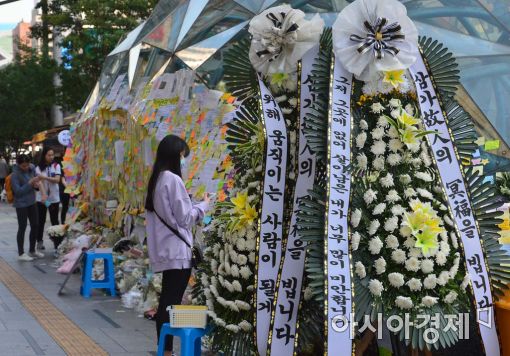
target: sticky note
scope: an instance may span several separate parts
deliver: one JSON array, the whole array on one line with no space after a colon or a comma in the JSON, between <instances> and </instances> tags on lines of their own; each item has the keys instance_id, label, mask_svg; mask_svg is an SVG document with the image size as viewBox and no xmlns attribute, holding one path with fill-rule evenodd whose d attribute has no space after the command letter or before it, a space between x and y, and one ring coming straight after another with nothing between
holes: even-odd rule
<instances>
[{"instance_id":1,"label":"sticky note","mask_svg":"<svg viewBox=\"0 0 510 356\"><path fill-rule=\"evenodd\" d=\"M212 221L212 217L210 216L204 216L203 221L204 224L207 225Z\"/></svg>"},{"instance_id":2,"label":"sticky note","mask_svg":"<svg viewBox=\"0 0 510 356\"><path fill-rule=\"evenodd\" d=\"M480 151L481 150L477 149L476 150L473 154L473 158L479 158L480 156Z\"/></svg>"},{"instance_id":3,"label":"sticky note","mask_svg":"<svg viewBox=\"0 0 510 356\"><path fill-rule=\"evenodd\" d=\"M472 163L473 165L477 165L481 164L481 159L479 158L477 159L472 159Z\"/></svg>"},{"instance_id":4,"label":"sticky note","mask_svg":"<svg viewBox=\"0 0 510 356\"><path fill-rule=\"evenodd\" d=\"M497 150L498 149L500 145L500 141L498 140L490 140L485 142L485 146L484 147L486 151L495 150Z\"/></svg>"}]
</instances>

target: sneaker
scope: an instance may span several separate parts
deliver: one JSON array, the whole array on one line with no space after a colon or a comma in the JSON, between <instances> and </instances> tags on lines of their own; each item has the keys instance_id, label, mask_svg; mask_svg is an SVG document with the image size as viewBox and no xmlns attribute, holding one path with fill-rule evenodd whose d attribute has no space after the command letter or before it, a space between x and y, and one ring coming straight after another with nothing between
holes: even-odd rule
<instances>
[{"instance_id":1,"label":"sneaker","mask_svg":"<svg viewBox=\"0 0 510 356\"><path fill-rule=\"evenodd\" d=\"M21 255L18 258L19 261L25 261L27 262L35 260L27 254L25 253Z\"/></svg>"},{"instance_id":2,"label":"sneaker","mask_svg":"<svg viewBox=\"0 0 510 356\"><path fill-rule=\"evenodd\" d=\"M32 253L29 253L29 256L33 258L43 258L46 256L43 253L36 251Z\"/></svg>"},{"instance_id":3,"label":"sneaker","mask_svg":"<svg viewBox=\"0 0 510 356\"><path fill-rule=\"evenodd\" d=\"M37 249L40 250L45 250L45 247L43 242L42 241L38 241L37 244Z\"/></svg>"}]
</instances>

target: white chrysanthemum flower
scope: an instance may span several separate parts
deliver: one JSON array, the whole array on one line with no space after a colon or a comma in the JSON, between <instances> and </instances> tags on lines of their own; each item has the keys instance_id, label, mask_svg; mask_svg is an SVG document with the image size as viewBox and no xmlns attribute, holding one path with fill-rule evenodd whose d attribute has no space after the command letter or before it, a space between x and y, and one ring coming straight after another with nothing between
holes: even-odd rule
<instances>
[{"instance_id":1,"label":"white chrysanthemum flower","mask_svg":"<svg viewBox=\"0 0 510 356\"><path fill-rule=\"evenodd\" d=\"M404 264L406 260L406 254L404 250L400 249L395 249L397 250L392 251L391 257L393 261L397 263L398 264Z\"/></svg>"},{"instance_id":2,"label":"white chrysanthemum flower","mask_svg":"<svg viewBox=\"0 0 510 356\"><path fill-rule=\"evenodd\" d=\"M239 267L235 264L233 264L232 266L231 264L230 274L234 277L236 278L239 277L239 273L240 273Z\"/></svg>"},{"instance_id":3,"label":"white chrysanthemum flower","mask_svg":"<svg viewBox=\"0 0 510 356\"><path fill-rule=\"evenodd\" d=\"M414 237L410 236L408 236L404 242L404 246L408 249L410 250L410 249L414 248L416 241Z\"/></svg>"},{"instance_id":4,"label":"white chrysanthemum flower","mask_svg":"<svg viewBox=\"0 0 510 356\"><path fill-rule=\"evenodd\" d=\"M380 171L384 170L385 164L385 160L383 156L377 156L372 162L372 166L374 170Z\"/></svg>"},{"instance_id":5,"label":"white chrysanthemum flower","mask_svg":"<svg viewBox=\"0 0 510 356\"><path fill-rule=\"evenodd\" d=\"M249 257L249 262L253 264L254 263L255 263L256 256L254 252L250 252L249 256L248 259Z\"/></svg>"},{"instance_id":6,"label":"white chrysanthemum flower","mask_svg":"<svg viewBox=\"0 0 510 356\"><path fill-rule=\"evenodd\" d=\"M437 283L442 286L446 285L450 279L450 272L448 271L442 271L439 275L437 279Z\"/></svg>"},{"instance_id":7,"label":"white chrysanthemum flower","mask_svg":"<svg viewBox=\"0 0 510 356\"><path fill-rule=\"evenodd\" d=\"M386 128L389 126L389 123L387 119L384 115L383 115L379 117L377 122L377 126L381 127Z\"/></svg>"},{"instance_id":8,"label":"white chrysanthemum flower","mask_svg":"<svg viewBox=\"0 0 510 356\"><path fill-rule=\"evenodd\" d=\"M356 158L357 158L357 162L358 166L361 170L366 170L368 166L368 161L367 156L363 153L359 153L361 154L358 154Z\"/></svg>"},{"instance_id":9,"label":"white chrysanthemum flower","mask_svg":"<svg viewBox=\"0 0 510 356\"><path fill-rule=\"evenodd\" d=\"M401 140L399 139L394 139L396 138L389 140L389 144L388 146L390 151L395 153L403 149L403 144Z\"/></svg>"},{"instance_id":10,"label":"white chrysanthemum flower","mask_svg":"<svg viewBox=\"0 0 510 356\"><path fill-rule=\"evenodd\" d=\"M470 278L468 273L466 273L466 275L464 277L463 281L460 286L461 289L464 290L466 289L470 282Z\"/></svg>"},{"instance_id":11,"label":"white chrysanthemum flower","mask_svg":"<svg viewBox=\"0 0 510 356\"><path fill-rule=\"evenodd\" d=\"M384 203L378 203L374 208L372 214L375 215L379 215L384 212L386 208L386 204Z\"/></svg>"},{"instance_id":12,"label":"white chrysanthemum flower","mask_svg":"<svg viewBox=\"0 0 510 356\"><path fill-rule=\"evenodd\" d=\"M212 259L211 258L210 264L211 270L213 273L217 273L218 269L218 262L216 260ZM202 283L205 284L207 283Z\"/></svg>"},{"instance_id":13,"label":"white chrysanthemum flower","mask_svg":"<svg viewBox=\"0 0 510 356\"><path fill-rule=\"evenodd\" d=\"M430 200L434 200L432 193L427 190L420 188L418 188L416 189L419 195Z\"/></svg>"},{"instance_id":14,"label":"white chrysanthemum flower","mask_svg":"<svg viewBox=\"0 0 510 356\"><path fill-rule=\"evenodd\" d=\"M422 283L419 279L415 278L411 278L406 284L412 292L413 291L420 291L422 288Z\"/></svg>"},{"instance_id":15,"label":"white chrysanthemum flower","mask_svg":"<svg viewBox=\"0 0 510 356\"><path fill-rule=\"evenodd\" d=\"M448 240L444 240L440 242L440 251L446 255L447 257L450 254L451 250L450 246L447 241Z\"/></svg>"},{"instance_id":16,"label":"white chrysanthemum flower","mask_svg":"<svg viewBox=\"0 0 510 356\"><path fill-rule=\"evenodd\" d=\"M454 224L452 220L451 220L449 216L445 215L443 218L443 219L447 225L452 226L453 228Z\"/></svg>"},{"instance_id":17,"label":"white chrysanthemum flower","mask_svg":"<svg viewBox=\"0 0 510 356\"><path fill-rule=\"evenodd\" d=\"M374 235L377 231L380 226L380 222L377 220L372 220L369 227L368 231L369 235Z\"/></svg>"},{"instance_id":18,"label":"white chrysanthemum flower","mask_svg":"<svg viewBox=\"0 0 510 356\"><path fill-rule=\"evenodd\" d=\"M401 199L397 191L395 190L390 190L386 196L386 201L391 203L398 202L396 201L402 200Z\"/></svg>"},{"instance_id":19,"label":"white chrysanthemum flower","mask_svg":"<svg viewBox=\"0 0 510 356\"><path fill-rule=\"evenodd\" d=\"M395 109L391 111L390 114L394 119L398 119L398 118L400 115L400 109Z\"/></svg>"},{"instance_id":20,"label":"white chrysanthemum flower","mask_svg":"<svg viewBox=\"0 0 510 356\"><path fill-rule=\"evenodd\" d=\"M422 304L426 307L430 307L436 304L438 299L437 297L425 296L422 299Z\"/></svg>"},{"instance_id":21,"label":"white chrysanthemum flower","mask_svg":"<svg viewBox=\"0 0 510 356\"><path fill-rule=\"evenodd\" d=\"M420 262L417 257L412 257L405 261L405 267L408 271L417 272L419 269L420 271Z\"/></svg>"},{"instance_id":22,"label":"white chrysanthemum flower","mask_svg":"<svg viewBox=\"0 0 510 356\"><path fill-rule=\"evenodd\" d=\"M362 120L359 121L359 125L361 130L366 130L368 129L368 125L367 121L366 121L362 119Z\"/></svg>"},{"instance_id":23,"label":"white chrysanthemum flower","mask_svg":"<svg viewBox=\"0 0 510 356\"><path fill-rule=\"evenodd\" d=\"M453 249L458 249L459 245L458 244L457 234L455 232L451 232L450 235L451 242L453 247L455 248Z\"/></svg>"},{"instance_id":24,"label":"white chrysanthemum flower","mask_svg":"<svg viewBox=\"0 0 510 356\"><path fill-rule=\"evenodd\" d=\"M386 176L380 178L379 181L381 185L385 188L389 188L394 186L394 182L392 174L388 172L386 175Z\"/></svg>"},{"instance_id":25,"label":"white chrysanthemum flower","mask_svg":"<svg viewBox=\"0 0 510 356\"><path fill-rule=\"evenodd\" d=\"M395 98L394 98L389 101L389 103L390 107L395 108L400 108L402 105L400 100Z\"/></svg>"},{"instance_id":26,"label":"white chrysanthemum flower","mask_svg":"<svg viewBox=\"0 0 510 356\"><path fill-rule=\"evenodd\" d=\"M412 180L409 174L404 174L399 176L399 181L403 184L410 184Z\"/></svg>"},{"instance_id":27,"label":"white chrysanthemum flower","mask_svg":"<svg viewBox=\"0 0 510 356\"><path fill-rule=\"evenodd\" d=\"M241 329L238 325L228 324L230 325L226 325L225 329L226 329L234 333L238 333Z\"/></svg>"},{"instance_id":28,"label":"white chrysanthemum flower","mask_svg":"<svg viewBox=\"0 0 510 356\"><path fill-rule=\"evenodd\" d=\"M410 237L412 233L412 230L406 225L402 225L399 230L400 235L404 237Z\"/></svg>"},{"instance_id":29,"label":"white chrysanthemum flower","mask_svg":"<svg viewBox=\"0 0 510 356\"><path fill-rule=\"evenodd\" d=\"M382 139L385 133L385 132L384 128L380 127L378 127L371 131L372 139L374 140L378 140Z\"/></svg>"},{"instance_id":30,"label":"white chrysanthemum flower","mask_svg":"<svg viewBox=\"0 0 510 356\"><path fill-rule=\"evenodd\" d=\"M389 154L387 158L387 161L390 166L396 166L400 164L402 160L402 159L401 155L394 153L390 154Z\"/></svg>"},{"instance_id":31,"label":"white chrysanthemum flower","mask_svg":"<svg viewBox=\"0 0 510 356\"><path fill-rule=\"evenodd\" d=\"M371 279L369 282L368 287L372 295L377 296L381 296L382 292L384 289L383 285L380 281L375 279Z\"/></svg>"},{"instance_id":32,"label":"white chrysanthemum flower","mask_svg":"<svg viewBox=\"0 0 510 356\"><path fill-rule=\"evenodd\" d=\"M395 249L399 247L399 242L397 237L393 235L388 235L385 240L386 244L388 248Z\"/></svg>"},{"instance_id":33,"label":"white chrysanthemum flower","mask_svg":"<svg viewBox=\"0 0 510 356\"><path fill-rule=\"evenodd\" d=\"M352 212L351 217L351 226L355 228L359 225L362 216L362 212L360 209L356 209ZM366 202L366 197L365 200Z\"/></svg>"},{"instance_id":34,"label":"white chrysanthemum flower","mask_svg":"<svg viewBox=\"0 0 510 356\"><path fill-rule=\"evenodd\" d=\"M365 132L361 132L356 138L356 147L361 149L362 148L364 147L367 137L367 133Z\"/></svg>"},{"instance_id":35,"label":"white chrysanthemum flower","mask_svg":"<svg viewBox=\"0 0 510 356\"><path fill-rule=\"evenodd\" d=\"M256 238L249 238L251 239L247 239L246 244L246 251L250 251L250 252L255 250L256 246Z\"/></svg>"},{"instance_id":36,"label":"white chrysanthemum flower","mask_svg":"<svg viewBox=\"0 0 510 356\"><path fill-rule=\"evenodd\" d=\"M387 264L384 258L382 257L381 257L374 261L374 266L376 270L376 274L380 275L386 271L386 266Z\"/></svg>"},{"instance_id":37,"label":"white chrysanthemum flower","mask_svg":"<svg viewBox=\"0 0 510 356\"><path fill-rule=\"evenodd\" d=\"M248 321L244 320L239 323L239 326L243 331L247 332L251 331L253 327L252 326Z\"/></svg>"},{"instance_id":38,"label":"white chrysanthemum flower","mask_svg":"<svg viewBox=\"0 0 510 356\"><path fill-rule=\"evenodd\" d=\"M246 249L246 240L244 238L240 237L236 240L236 246L239 251L245 251ZM240 235L243 236L245 235Z\"/></svg>"},{"instance_id":39,"label":"white chrysanthemum flower","mask_svg":"<svg viewBox=\"0 0 510 356\"><path fill-rule=\"evenodd\" d=\"M404 109L405 109L405 110L409 115L414 116L414 106L411 104L407 104Z\"/></svg>"},{"instance_id":40,"label":"white chrysanthemum flower","mask_svg":"<svg viewBox=\"0 0 510 356\"><path fill-rule=\"evenodd\" d=\"M248 260L248 258L244 255L243 254L239 254L237 259L237 263L241 266L243 266L247 264ZM251 253L250 254L251 256Z\"/></svg>"},{"instance_id":41,"label":"white chrysanthemum flower","mask_svg":"<svg viewBox=\"0 0 510 356\"><path fill-rule=\"evenodd\" d=\"M445 303L450 304L451 304L457 299L458 295L455 291L450 291L443 299Z\"/></svg>"},{"instance_id":42,"label":"white chrysanthemum flower","mask_svg":"<svg viewBox=\"0 0 510 356\"><path fill-rule=\"evenodd\" d=\"M409 198L413 197L417 195L416 191L412 188L406 188L404 191L404 196L409 199Z\"/></svg>"},{"instance_id":43,"label":"white chrysanthemum flower","mask_svg":"<svg viewBox=\"0 0 510 356\"><path fill-rule=\"evenodd\" d=\"M441 251L440 251L436 253L435 259L436 263L441 266L445 265L447 261L447 256Z\"/></svg>"},{"instance_id":44,"label":"white chrysanthemum flower","mask_svg":"<svg viewBox=\"0 0 510 356\"><path fill-rule=\"evenodd\" d=\"M384 226L384 230L388 232L392 232L398 228L398 217L395 216L387 219L386 220Z\"/></svg>"},{"instance_id":45,"label":"white chrysanthemum flower","mask_svg":"<svg viewBox=\"0 0 510 356\"><path fill-rule=\"evenodd\" d=\"M413 303L410 297L397 296L397 297L395 300L395 304L398 308L403 309L410 309L413 307Z\"/></svg>"},{"instance_id":46,"label":"white chrysanthemum flower","mask_svg":"<svg viewBox=\"0 0 510 356\"><path fill-rule=\"evenodd\" d=\"M225 327L226 326L226 322L222 319L218 317L214 319L214 323L219 326L221 327Z\"/></svg>"},{"instance_id":47,"label":"white chrysanthemum flower","mask_svg":"<svg viewBox=\"0 0 510 356\"><path fill-rule=\"evenodd\" d=\"M366 270L364 264L359 261L358 260L355 264L355 272L358 276L361 280L362 279L365 277L366 277Z\"/></svg>"},{"instance_id":48,"label":"white chrysanthemum flower","mask_svg":"<svg viewBox=\"0 0 510 356\"><path fill-rule=\"evenodd\" d=\"M306 301L310 300L313 296L313 289L309 286L304 289L303 296L304 300Z\"/></svg>"},{"instance_id":49,"label":"white chrysanthemum flower","mask_svg":"<svg viewBox=\"0 0 510 356\"><path fill-rule=\"evenodd\" d=\"M404 282L404 277L401 273L395 272L388 274L388 280L391 286L398 288L404 285L405 281Z\"/></svg>"},{"instance_id":50,"label":"white chrysanthemum flower","mask_svg":"<svg viewBox=\"0 0 510 356\"><path fill-rule=\"evenodd\" d=\"M368 250L369 248L370 253L374 255L379 254L383 246L383 244L379 237L375 237L370 240Z\"/></svg>"},{"instance_id":51,"label":"white chrysanthemum flower","mask_svg":"<svg viewBox=\"0 0 510 356\"><path fill-rule=\"evenodd\" d=\"M424 274L428 274L434 271L434 264L433 260L429 259L423 259L421 262L421 269Z\"/></svg>"},{"instance_id":52,"label":"white chrysanthemum flower","mask_svg":"<svg viewBox=\"0 0 510 356\"><path fill-rule=\"evenodd\" d=\"M399 216L404 214L405 210L401 205L397 204L398 205L394 205L391 209L392 214Z\"/></svg>"},{"instance_id":53,"label":"white chrysanthemum flower","mask_svg":"<svg viewBox=\"0 0 510 356\"><path fill-rule=\"evenodd\" d=\"M425 167L430 167L432 164L431 158L430 157L426 151L422 151L420 154L420 158Z\"/></svg>"},{"instance_id":54,"label":"white chrysanthemum flower","mask_svg":"<svg viewBox=\"0 0 510 356\"><path fill-rule=\"evenodd\" d=\"M360 235L357 231L353 233L352 232L351 239L351 246L353 251L354 251L358 250L360 239Z\"/></svg>"},{"instance_id":55,"label":"white chrysanthemum flower","mask_svg":"<svg viewBox=\"0 0 510 356\"><path fill-rule=\"evenodd\" d=\"M238 280L234 280L232 283L232 284L234 291L240 292L242 291L242 287Z\"/></svg>"},{"instance_id":56,"label":"white chrysanthemum flower","mask_svg":"<svg viewBox=\"0 0 510 356\"><path fill-rule=\"evenodd\" d=\"M395 127L391 126L388 131L388 135L389 137L394 139L398 139L400 138L400 134L398 130Z\"/></svg>"},{"instance_id":57,"label":"white chrysanthemum flower","mask_svg":"<svg viewBox=\"0 0 510 356\"><path fill-rule=\"evenodd\" d=\"M255 230L253 229L249 229L246 236L247 241L254 240L256 238L257 234ZM259 182L255 182L257 183L258 186L259 184ZM248 251L248 247L247 245L247 249Z\"/></svg>"},{"instance_id":58,"label":"white chrysanthemum flower","mask_svg":"<svg viewBox=\"0 0 510 356\"><path fill-rule=\"evenodd\" d=\"M242 278L246 280L253 274L248 266L244 266L240 268L239 273Z\"/></svg>"},{"instance_id":59,"label":"white chrysanthemum flower","mask_svg":"<svg viewBox=\"0 0 510 356\"><path fill-rule=\"evenodd\" d=\"M364 200L366 204L371 204L377 197L377 192L371 189L368 189L364 194Z\"/></svg>"},{"instance_id":60,"label":"white chrysanthemum flower","mask_svg":"<svg viewBox=\"0 0 510 356\"><path fill-rule=\"evenodd\" d=\"M454 255L459 256L455 258L454 263L450 269L450 277L451 279L455 277L457 275L459 268L460 255L458 252Z\"/></svg>"},{"instance_id":61,"label":"white chrysanthemum flower","mask_svg":"<svg viewBox=\"0 0 510 356\"><path fill-rule=\"evenodd\" d=\"M415 175L415 177L422 180L426 182L432 182L433 180L430 174L426 172L416 172Z\"/></svg>"},{"instance_id":62,"label":"white chrysanthemum flower","mask_svg":"<svg viewBox=\"0 0 510 356\"><path fill-rule=\"evenodd\" d=\"M410 258L420 258L422 255L422 250L419 248L411 248L408 254L409 259Z\"/></svg>"},{"instance_id":63,"label":"white chrysanthemum flower","mask_svg":"<svg viewBox=\"0 0 510 356\"><path fill-rule=\"evenodd\" d=\"M237 307L241 310L243 310L248 311L252 309L251 304L244 301L239 300L235 300L234 302Z\"/></svg>"},{"instance_id":64,"label":"white chrysanthemum flower","mask_svg":"<svg viewBox=\"0 0 510 356\"><path fill-rule=\"evenodd\" d=\"M435 274L430 274L424 279L423 284L426 289L433 289L436 287L437 283L437 279Z\"/></svg>"},{"instance_id":65,"label":"white chrysanthemum flower","mask_svg":"<svg viewBox=\"0 0 510 356\"><path fill-rule=\"evenodd\" d=\"M372 113L378 114L384 111L384 107L381 103L377 102L378 103L374 103L371 105L371 109Z\"/></svg>"},{"instance_id":66,"label":"white chrysanthemum flower","mask_svg":"<svg viewBox=\"0 0 510 356\"><path fill-rule=\"evenodd\" d=\"M374 141L374 142L370 149L373 154L377 156L378 155L382 155L385 153L386 149L386 144L384 141L380 140L376 141Z\"/></svg>"}]
</instances>

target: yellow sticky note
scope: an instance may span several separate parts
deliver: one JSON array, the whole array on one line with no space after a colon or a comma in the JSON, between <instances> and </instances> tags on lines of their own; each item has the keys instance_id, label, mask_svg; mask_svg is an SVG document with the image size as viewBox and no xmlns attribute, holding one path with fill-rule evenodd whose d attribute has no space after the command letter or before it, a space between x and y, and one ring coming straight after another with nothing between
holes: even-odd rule
<instances>
[{"instance_id":1,"label":"yellow sticky note","mask_svg":"<svg viewBox=\"0 0 510 356\"><path fill-rule=\"evenodd\" d=\"M500 145L500 141L498 140L490 140L485 142L485 151L496 150L498 149Z\"/></svg>"}]
</instances>

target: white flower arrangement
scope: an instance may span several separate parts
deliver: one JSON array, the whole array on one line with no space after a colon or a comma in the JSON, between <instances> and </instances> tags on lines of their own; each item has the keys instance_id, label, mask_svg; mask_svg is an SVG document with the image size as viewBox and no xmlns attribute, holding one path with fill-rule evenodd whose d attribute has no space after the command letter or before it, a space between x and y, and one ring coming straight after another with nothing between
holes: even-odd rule
<instances>
[{"instance_id":1,"label":"white flower arrangement","mask_svg":"<svg viewBox=\"0 0 510 356\"><path fill-rule=\"evenodd\" d=\"M426 296L422 298L422 304L426 307L430 307L436 304L437 304L438 298L436 297Z\"/></svg>"},{"instance_id":2,"label":"white flower arrangement","mask_svg":"<svg viewBox=\"0 0 510 356\"><path fill-rule=\"evenodd\" d=\"M378 215L382 214L385 210L386 208L386 204L384 203L380 203L376 205L373 210L373 215Z\"/></svg>"},{"instance_id":3,"label":"white flower arrangement","mask_svg":"<svg viewBox=\"0 0 510 356\"><path fill-rule=\"evenodd\" d=\"M398 227L398 221L399 221L398 217L395 216L387 219L386 220L384 224L384 230L391 233L395 231Z\"/></svg>"},{"instance_id":4,"label":"white flower arrangement","mask_svg":"<svg viewBox=\"0 0 510 356\"><path fill-rule=\"evenodd\" d=\"M411 298L402 296L398 296L395 300L395 304L398 308L403 309L410 309L413 307L413 303Z\"/></svg>"},{"instance_id":5,"label":"white flower arrangement","mask_svg":"<svg viewBox=\"0 0 510 356\"><path fill-rule=\"evenodd\" d=\"M360 235L357 231L351 234L351 246L353 251L355 251L358 249L360 241L361 236Z\"/></svg>"},{"instance_id":6,"label":"white flower arrangement","mask_svg":"<svg viewBox=\"0 0 510 356\"><path fill-rule=\"evenodd\" d=\"M379 156L374 159L372 163L372 166L375 170L380 171L384 170L385 166L385 159L381 156Z\"/></svg>"},{"instance_id":7,"label":"white flower arrangement","mask_svg":"<svg viewBox=\"0 0 510 356\"><path fill-rule=\"evenodd\" d=\"M435 274L430 274L424 279L423 284L426 289L433 289L436 287L437 283L437 279Z\"/></svg>"},{"instance_id":8,"label":"white flower arrangement","mask_svg":"<svg viewBox=\"0 0 510 356\"><path fill-rule=\"evenodd\" d=\"M368 248L371 254L375 255L379 254L383 246L383 244L379 237L375 237L370 240Z\"/></svg>"},{"instance_id":9,"label":"white flower arrangement","mask_svg":"<svg viewBox=\"0 0 510 356\"><path fill-rule=\"evenodd\" d=\"M360 209L356 209L352 212L351 217L351 223L352 227L356 228L361 220L362 213Z\"/></svg>"},{"instance_id":10,"label":"white flower arrangement","mask_svg":"<svg viewBox=\"0 0 510 356\"><path fill-rule=\"evenodd\" d=\"M405 284L404 277L401 273L395 272L388 274L388 280L391 286L398 288L404 285Z\"/></svg>"},{"instance_id":11,"label":"white flower arrangement","mask_svg":"<svg viewBox=\"0 0 510 356\"><path fill-rule=\"evenodd\" d=\"M249 53L250 60L254 68L259 72L265 74L288 73L294 72L297 67L297 63L307 51L317 44L324 26L324 21L317 15L309 20L305 20L305 13L299 10L293 9L288 5L281 5L264 11L252 19L248 30L252 36L251 46Z\"/></svg>"},{"instance_id":12,"label":"white flower arrangement","mask_svg":"<svg viewBox=\"0 0 510 356\"><path fill-rule=\"evenodd\" d=\"M386 196L386 201L390 203L394 203L401 200L401 198L396 190L390 190Z\"/></svg>"},{"instance_id":13,"label":"white flower arrangement","mask_svg":"<svg viewBox=\"0 0 510 356\"><path fill-rule=\"evenodd\" d=\"M357 159L358 167L362 170L366 170L368 166L368 160L366 155L364 154L360 154L355 158Z\"/></svg>"},{"instance_id":14,"label":"white flower arrangement","mask_svg":"<svg viewBox=\"0 0 510 356\"><path fill-rule=\"evenodd\" d=\"M247 311L251 310L251 305L249 303L239 300L235 300L234 302L238 309Z\"/></svg>"},{"instance_id":15,"label":"white flower arrangement","mask_svg":"<svg viewBox=\"0 0 510 356\"><path fill-rule=\"evenodd\" d=\"M370 235L374 235L378 230L381 224L380 223L378 220L372 220L368 229L368 234Z\"/></svg>"},{"instance_id":16,"label":"white flower arrangement","mask_svg":"<svg viewBox=\"0 0 510 356\"><path fill-rule=\"evenodd\" d=\"M366 273L365 266L359 261L355 263L355 272L361 280L362 279L366 276Z\"/></svg>"},{"instance_id":17,"label":"white flower arrangement","mask_svg":"<svg viewBox=\"0 0 510 356\"><path fill-rule=\"evenodd\" d=\"M394 182L392 174L388 172L385 176L380 178L379 181L382 187L387 188L393 187L394 186Z\"/></svg>"},{"instance_id":18,"label":"white flower arrangement","mask_svg":"<svg viewBox=\"0 0 510 356\"><path fill-rule=\"evenodd\" d=\"M419 279L415 278L412 278L405 284L409 287L410 291L420 291L422 288L422 283Z\"/></svg>"},{"instance_id":19,"label":"white flower arrangement","mask_svg":"<svg viewBox=\"0 0 510 356\"><path fill-rule=\"evenodd\" d=\"M388 235L385 240L386 244L387 247L391 249L397 249L399 246L399 242L397 237L393 235Z\"/></svg>"},{"instance_id":20,"label":"white flower arrangement","mask_svg":"<svg viewBox=\"0 0 510 356\"><path fill-rule=\"evenodd\" d=\"M248 321L244 320L242 320L239 324L239 326L243 331L248 332L252 330L253 328L253 327Z\"/></svg>"},{"instance_id":21,"label":"white flower arrangement","mask_svg":"<svg viewBox=\"0 0 510 356\"><path fill-rule=\"evenodd\" d=\"M453 291L450 291L443 299L445 303L450 304L452 304L456 300L458 296L457 292Z\"/></svg>"},{"instance_id":22,"label":"white flower arrangement","mask_svg":"<svg viewBox=\"0 0 510 356\"><path fill-rule=\"evenodd\" d=\"M46 231L49 237L65 237L66 235L66 230L67 226L65 225L55 225L47 228Z\"/></svg>"},{"instance_id":23,"label":"white flower arrangement","mask_svg":"<svg viewBox=\"0 0 510 356\"><path fill-rule=\"evenodd\" d=\"M375 155L382 155L385 153L386 149L386 144L384 141L380 140L376 141L375 140L373 144L371 147L371 152Z\"/></svg>"},{"instance_id":24,"label":"white flower arrangement","mask_svg":"<svg viewBox=\"0 0 510 356\"><path fill-rule=\"evenodd\" d=\"M387 263L383 257L381 257L374 261L374 266L376 270L376 274L378 275L383 274L386 270Z\"/></svg>"},{"instance_id":25,"label":"white flower arrangement","mask_svg":"<svg viewBox=\"0 0 510 356\"><path fill-rule=\"evenodd\" d=\"M383 127L377 127L373 129L371 133L372 139L377 140L379 140L383 138L385 134L385 131Z\"/></svg>"},{"instance_id":26,"label":"white flower arrangement","mask_svg":"<svg viewBox=\"0 0 510 356\"><path fill-rule=\"evenodd\" d=\"M380 297L384 289L383 285L380 281L375 279L371 279L369 282L368 287L372 295Z\"/></svg>"},{"instance_id":27,"label":"white flower arrangement","mask_svg":"<svg viewBox=\"0 0 510 356\"><path fill-rule=\"evenodd\" d=\"M385 108L384 107L381 103L377 102L371 105L371 111L376 114L379 114L384 111Z\"/></svg>"},{"instance_id":28,"label":"white flower arrangement","mask_svg":"<svg viewBox=\"0 0 510 356\"><path fill-rule=\"evenodd\" d=\"M371 204L376 198L377 200L377 192L371 189L368 189L364 194L364 200L366 204ZM360 212L361 214L361 211Z\"/></svg>"},{"instance_id":29,"label":"white flower arrangement","mask_svg":"<svg viewBox=\"0 0 510 356\"><path fill-rule=\"evenodd\" d=\"M405 261L405 266L406 270L413 272L416 272L420 270L421 263L420 262L417 257L412 257Z\"/></svg>"},{"instance_id":30,"label":"white flower arrangement","mask_svg":"<svg viewBox=\"0 0 510 356\"><path fill-rule=\"evenodd\" d=\"M424 274L428 274L433 272L434 270L434 264L433 260L429 259L423 259L421 262L421 270Z\"/></svg>"},{"instance_id":31,"label":"white flower arrangement","mask_svg":"<svg viewBox=\"0 0 510 356\"><path fill-rule=\"evenodd\" d=\"M391 258L395 263L400 264L404 264L406 260L406 254L404 250L400 249L397 249L391 252Z\"/></svg>"},{"instance_id":32,"label":"white flower arrangement","mask_svg":"<svg viewBox=\"0 0 510 356\"><path fill-rule=\"evenodd\" d=\"M356 137L356 146L359 148L363 148L365 144L367 137L367 136L366 132L362 132L357 136Z\"/></svg>"},{"instance_id":33,"label":"white flower arrangement","mask_svg":"<svg viewBox=\"0 0 510 356\"><path fill-rule=\"evenodd\" d=\"M368 125L367 121L366 121L362 119L361 119L359 123L359 126L361 130L366 130L368 129Z\"/></svg>"}]
</instances>

